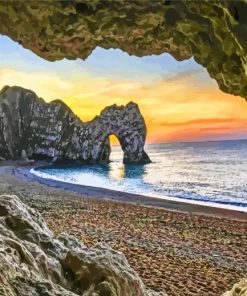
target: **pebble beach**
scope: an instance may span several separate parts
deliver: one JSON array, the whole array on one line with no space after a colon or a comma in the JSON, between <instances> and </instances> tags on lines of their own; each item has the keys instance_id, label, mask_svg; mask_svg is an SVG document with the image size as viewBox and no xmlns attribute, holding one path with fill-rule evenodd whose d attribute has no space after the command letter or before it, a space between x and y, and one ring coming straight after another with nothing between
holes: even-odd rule
<instances>
[{"instance_id":1,"label":"pebble beach","mask_svg":"<svg viewBox=\"0 0 247 296\"><path fill-rule=\"evenodd\" d=\"M109 244L111 247L124 253L132 267L140 274L147 286L157 291L165 291L170 296L213 296L220 295L225 291L230 289L234 283L247 276L247 217L241 215L241 219L226 217L216 217L191 213L137 205L114 201L103 200L60 188L50 187L37 181L19 177L14 174L15 168L12 163L0 167L0 193L16 194L28 205L39 210L45 219L50 229L56 234L66 232L77 237L86 245L93 246L101 242Z\"/></svg>"}]
</instances>

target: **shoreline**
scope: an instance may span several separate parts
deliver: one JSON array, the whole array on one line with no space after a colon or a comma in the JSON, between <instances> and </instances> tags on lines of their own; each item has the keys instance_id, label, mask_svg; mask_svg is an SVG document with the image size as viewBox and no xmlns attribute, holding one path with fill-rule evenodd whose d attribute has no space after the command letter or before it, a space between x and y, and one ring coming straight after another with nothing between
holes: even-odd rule
<instances>
[{"instance_id":1,"label":"shoreline","mask_svg":"<svg viewBox=\"0 0 247 296\"><path fill-rule=\"evenodd\" d=\"M220 205L215 204L215 206L207 205L184 201L170 200L167 198L159 198L148 196L109 189L76 184L68 183L56 180L43 178L31 173L30 170L40 167L48 163L40 163L30 164L22 166L16 166L13 170L13 175L16 177L25 181L36 181L46 186L58 188L100 200L111 201L130 204L147 207L160 208L165 210L179 212L216 217L220 217L225 218L243 221L247 221L247 212L243 210L225 208Z\"/></svg>"},{"instance_id":2,"label":"shoreline","mask_svg":"<svg viewBox=\"0 0 247 296\"><path fill-rule=\"evenodd\" d=\"M172 203L169 209L166 201L161 200L162 205L153 206L153 199L148 199L152 205L138 205L129 194L119 196L123 199L129 198L130 202L120 201L115 197L120 194L113 191L88 188L80 188L80 194L70 188L64 189L56 184L47 185L29 177L25 174L33 167L41 163L9 162L0 162L0 194L15 194L26 204L40 212L44 218L50 230L57 236L64 232L74 236L87 246L92 247L100 243L105 243L114 249L123 253L126 257L131 267L137 271L146 285L156 291L164 291L170 296L220 296L242 278L246 277L247 263L247 256L246 252L247 244L246 236L247 230L247 220L240 217L238 212L234 215L228 211L206 214L205 207L195 208L187 207L183 209L181 203ZM139 202L143 201L143 197L139 197Z\"/></svg>"}]
</instances>

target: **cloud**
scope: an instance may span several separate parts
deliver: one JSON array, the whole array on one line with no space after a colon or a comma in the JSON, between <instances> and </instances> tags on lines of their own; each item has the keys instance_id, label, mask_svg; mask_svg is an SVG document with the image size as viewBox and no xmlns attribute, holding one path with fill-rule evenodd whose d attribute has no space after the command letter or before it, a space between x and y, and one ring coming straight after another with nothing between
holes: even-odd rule
<instances>
[{"instance_id":1,"label":"cloud","mask_svg":"<svg viewBox=\"0 0 247 296\"><path fill-rule=\"evenodd\" d=\"M106 93L108 93L114 90L121 91L121 93L126 92L132 91L138 89L142 87L142 85L140 82L136 82L126 81L128 82L116 83L114 84L99 90L86 93L81 93L74 96L74 98L81 99L83 98L96 97L99 95Z\"/></svg>"},{"instance_id":2,"label":"cloud","mask_svg":"<svg viewBox=\"0 0 247 296\"><path fill-rule=\"evenodd\" d=\"M0 68L0 84L2 87L6 85L13 86L20 86L25 88L30 89L37 93L37 95L42 97L48 101L50 101L54 99L58 99L64 96L65 93L70 94L73 88L73 85L67 81L62 79L58 76L52 73L28 73L24 72L11 68Z\"/></svg>"},{"instance_id":3,"label":"cloud","mask_svg":"<svg viewBox=\"0 0 247 296\"><path fill-rule=\"evenodd\" d=\"M162 76L165 81L168 82L172 82L181 81L181 79L187 79L192 76L198 76L196 75L204 73L205 70L201 68L197 69L187 70L185 70L181 72L170 73L170 75L164 75Z\"/></svg>"},{"instance_id":4,"label":"cloud","mask_svg":"<svg viewBox=\"0 0 247 296\"><path fill-rule=\"evenodd\" d=\"M162 122L161 126L168 127L175 127L194 126L207 126L214 125L216 130L216 126L221 125L226 125L226 124L230 126L237 124L239 125L240 123L245 124L246 124L247 127L247 117L245 120L241 119L233 118L207 118L203 119L198 119L185 121L177 122L168 122L166 121Z\"/></svg>"}]
</instances>

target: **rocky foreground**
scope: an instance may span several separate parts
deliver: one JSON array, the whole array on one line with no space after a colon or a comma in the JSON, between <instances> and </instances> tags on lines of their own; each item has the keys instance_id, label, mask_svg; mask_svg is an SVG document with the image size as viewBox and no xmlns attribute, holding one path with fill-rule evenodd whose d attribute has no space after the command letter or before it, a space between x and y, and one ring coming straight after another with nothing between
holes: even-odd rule
<instances>
[{"instance_id":1,"label":"rocky foreground","mask_svg":"<svg viewBox=\"0 0 247 296\"><path fill-rule=\"evenodd\" d=\"M243 279L238 283L234 285L231 291L226 292L223 296L247 296L247 278L245 279Z\"/></svg>"},{"instance_id":2,"label":"rocky foreground","mask_svg":"<svg viewBox=\"0 0 247 296\"><path fill-rule=\"evenodd\" d=\"M94 248L89 249L78 240L66 234L61 234L55 237L47 227L45 222L38 212L33 210L21 202L17 196L12 195L0 195L0 267L1 271L0 278L0 295L13 296L33 296L37 295L64 296L80 295L95 296L115 296L119 295L126 296L145 296L166 295L163 293L157 293L146 289L142 281L138 275L129 265L126 259L122 253L114 251L109 247L105 245L100 245Z\"/></svg>"}]
</instances>

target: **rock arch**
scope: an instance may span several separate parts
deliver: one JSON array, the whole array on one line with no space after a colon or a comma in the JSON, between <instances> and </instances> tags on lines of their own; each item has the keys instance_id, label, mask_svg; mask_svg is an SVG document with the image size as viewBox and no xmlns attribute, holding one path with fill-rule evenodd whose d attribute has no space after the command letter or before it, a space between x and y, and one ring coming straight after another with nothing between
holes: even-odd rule
<instances>
[{"instance_id":1,"label":"rock arch","mask_svg":"<svg viewBox=\"0 0 247 296\"><path fill-rule=\"evenodd\" d=\"M114 105L106 108L90 122L83 122L72 112L70 108L61 101L57 100L48 104L33 92L19 87L4 87L0 93L0 156L9 159L46 159L54 162L97 163L108 163L111 149L109 138L110 134L115 134L119 140L124 153L123 163L149 163L150 159L144 150L144 146L146 138L146 126L137 104L132 102L124 106L118 106Z\"/></svg>"},{"instance_id":2,"label":"rock arch","mask_svg":"<svg viewBox=\"0 0 247 296\"><path fill-rule=\"evenodd\" d=\"M105 151L104 157L106 161L109 161L110 151L110 146L109 135L114 134L117 138L124 153L123 162L126 163L146 163L150 162L150 160L144 149L145 142L146 138L146 127L144 119L141 114L137 104L130 102L125 106L121 106L113 105L104 109L101 113L99 117L96 117L89 125L89 129L90 127L93 131L91 139L95 143L100 147L99 152L94 150L93 149L93 153L97 153L96 159L101 157L97 155L100 151ZM92 129L90 126L92 124Z\"/></svg>"}]
</instances>

